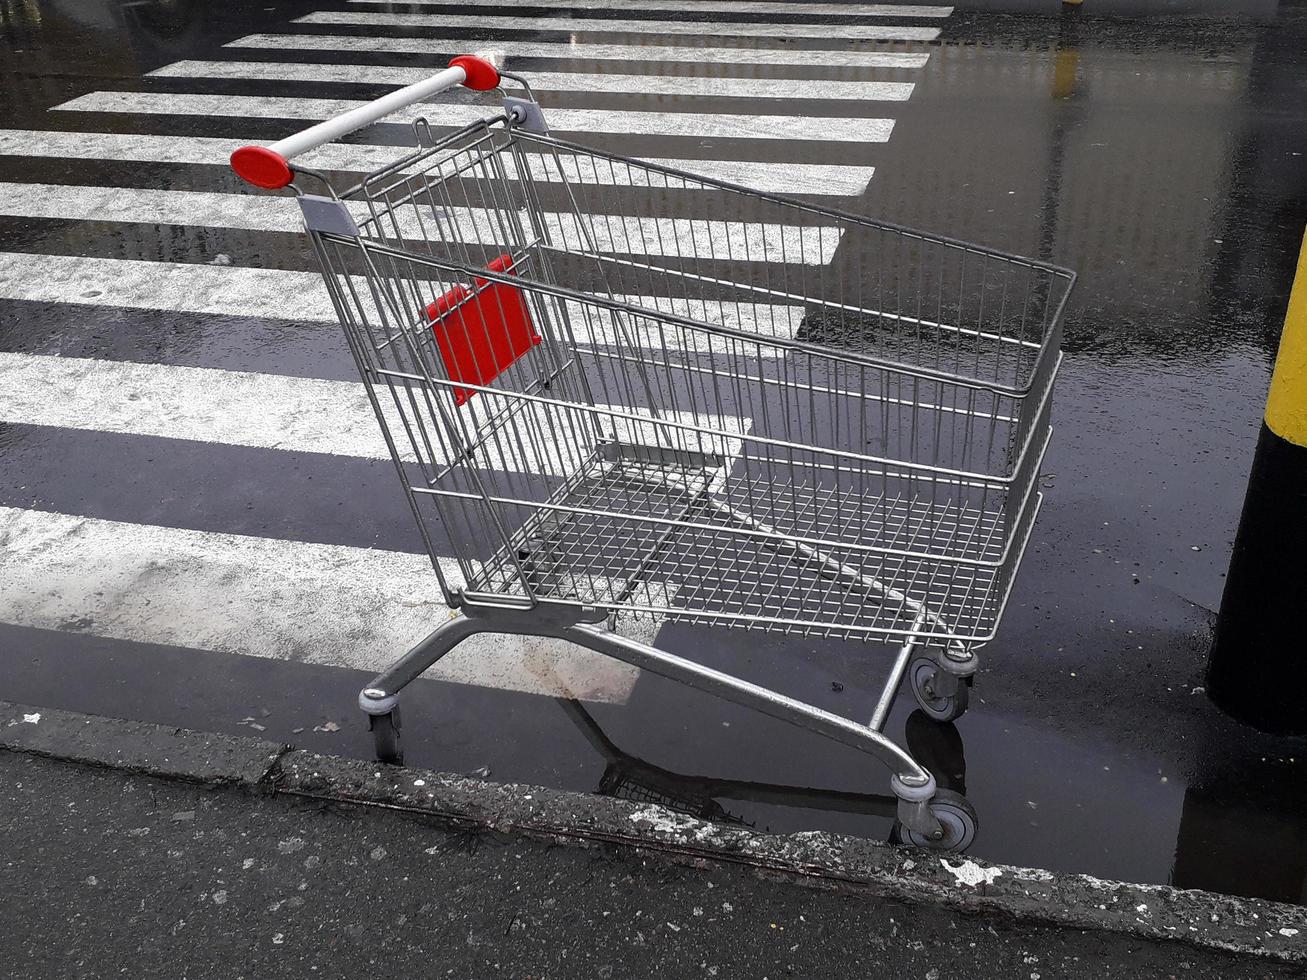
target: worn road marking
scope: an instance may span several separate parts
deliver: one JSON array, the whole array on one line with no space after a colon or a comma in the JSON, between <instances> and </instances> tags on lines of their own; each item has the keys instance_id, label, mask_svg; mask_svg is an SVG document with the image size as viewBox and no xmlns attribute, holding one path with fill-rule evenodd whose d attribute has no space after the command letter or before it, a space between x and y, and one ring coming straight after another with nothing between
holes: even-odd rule
<instances>
[{"instance_id":1,"label":"worn road marking","mask_svg":"<svg viewBox=\"0 0 1307 980\"><path fill-rule=\"evenodd\" d=\"M60 302L184 313L236 316L261 320L339 323L320 273L313 272L24 253L0 252L0 298L44 302ZM792 336L804 314L800 306L707 304L695 301L633 296L624 298L636 305L737 329L779 336Z\"/></svg>"},{"instance_id":2,"label":"worn road marking","mask_svg":"<svg viewBox=\"0 0 1307 980\"><path fill-rule=\"evenodd\" d=\"M534 91L568 91L680 96L869 101L905 101L910 97L914 83L893 81L847 81L665 76L633 74L550 72L531 75ZM150 76L182 78L293 81L316 83L345 83L406 86L427 79L433 71L427 67L409 68L345 64L317 64L274 62L191 61L178 61L150 72Z\"/></svg>"},{"instance_id":3,"label":"worn road marking","mask_svg":"<svg viewBox=\"0 0 1307 980\"><path fill-rule=\"evenodd\" d=\"M10 560L0 563L0 620L18 626L68 630L130 641L175 645L227 653L372 671L387 668L401 653L449 616L427 556L345 546L298 542L117 522L0 506L0 539ZM426 675L437 679L551 696L618 703L626 701L638 675L637 669L560 641L487 635L466 640ZM458 581L457 565L450 560L441 566Z\"/></svg>"},{"instance_id":4,"label":"worn road marking","mask_svg":"<svg viewBox=\"0 0 1307 980\"><path fill-rule=\"evenodd\" d=\"M51 426L258 448L372 459L391 458L362 383L209 368L0 352L0 421ZM578 411L527 409L523 423L540 426L535 440L519 444L511 440L492 440L478 455L478 466L508 472L565 476L579 468L586 450L569 430L589 418ZM746 431L741 419L667 412L665 418L732 432ZM382 407L403 456L413 460L396 407L383 392ZM605 416L605 424L614 424L626 437L645 439L644 424ZM438 443L423 450L439 467L451 462Z\"/></svg>"},{"instance_id":5,"label":"worn road marking","mask_svg":"<svg viewBox=\"0 0 1307 980\"><path fill-rule=\"evenodd\" d=\"M895 122L887 118L849 118L735 114L550 108L546 116L552 129L563 133L605 133L619 136L640 135L687 136L698 138L823 141L877 143L888 141ZM94 91L54 107L67 111L322 120L364 105L364 101L354 100L208 94ZM408 107L386 118L391 121L406 122L425 117L438 126L464 126L486 119L486 106L443 103Z\"/></svg>"},{"instance_id":6,"label":"worn road marking","mask_svg":"<svg viewBox=\"0 0 1307 980\"><path fill-rule=\"evenodd\" d=\"M833 15L863 17L942 18L951 16L953 6L878 4L785 2L778 0L763 0L757 3L746 0L531 0L529 6L539 8L634 10L645 12L713 12L739 14L798 14L816 17ZM499 8L515 14L522 5L515 0L461 0L457 6L467 8ZM405 0L409 5L448 5L451 0ZM349 0L350 3L370 3L376 0Z\"/></svg>"},{"instance_id":7,"label":"worn road marking","mask_svg":"<svg viewBox=\"0 0 1307 980\"><path fill-rule=\"evenodd\" d=\"M611 33L640 33L662 36L678 35L759 37L781 40L794 37L827 39L905 41L933 41L939 37L939 28L929 27L820 23L730 22L530 17L516 16L512 13L437 14L376 13L349 10L319 12L296 18L292 23L316 25L341 25L487 29Z\"/></svg>"},{"instance_id":8,"label":"worn road marking","mask_svg":"<svg viewBox=\"0 0 1307 980\"><path fill-rule=\"evenodd\" d=\"M137 162L214 165L226 168L233 148L258 141L207 137L26 130L0 130L0 155L33 156ZM874 167L719 160L653 159L648 162L773 193L844 196L862 193L874 172ZM391 164L413 151L414 147L356 144L329 144L299 156L296 161L312 169L366 173ZM644 186L649 183L640 169L615 166L611 168L569 167L568 176L583 183L622 186ZM532 168L534 177L557 182L558 168L552 162ZM517 180L512 167L508 166L508 179Z\"/></svg>"},{"instance_id":9,"label":"worn road marking","mask_svg":"<svg viewBox=\"0 0 1307 980\"><path fill-rule=\"evenodd\" d=\"M434 49L449 52L469 50L495 53L501 56L566 59L585 61L642 61L691 63L711 72L715 64L764 65L919 69L928 64L928 52L823 50L819 52L803 49L676 46L651 43L636 45L589 42L578 39L570 42L548 42L454 38L400 38L357 35L253 34L228 43L226 47L286 50L325 50L339 53L366 52L431 55ZM531 81L545 80L549 70L532 70Z\"/></svg>"},{"instance_id":10,"label":"worn road marking","mask_svg":"<svg viewBox=\"0 0 1307 980\"><path fill-rule=\"evenodd\" d=\"M548 236L548 245L574 253L628 254L815 265L829 264L841 238L841 229L834 225L804 226L682 218L649 218L621 215L577 215L542 211L538 216ZM252 230L289 233L303 229L301 211L292 198L247 194L94 186L13 183L0 181L0 214L36 218L62 218L72 214L92 216L95 220ZM396 224L380 222L387 240L395 239L396 225L408 241L441 240L469 244L509 247L531 238L527 213L465 207L434 207L427 203L396 209ZM349 207L366 235L376 235L377 224L365 225L370 219L368 203L354 201ZM515 214L520 222L516 229L510 226Z\"/></svg>"}]
</instances>

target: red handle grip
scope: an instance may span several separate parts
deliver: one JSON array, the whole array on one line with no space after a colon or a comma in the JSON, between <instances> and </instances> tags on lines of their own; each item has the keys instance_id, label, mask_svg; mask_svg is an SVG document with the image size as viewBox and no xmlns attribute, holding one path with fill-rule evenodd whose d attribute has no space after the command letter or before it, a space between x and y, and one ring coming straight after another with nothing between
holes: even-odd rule
<instances>
[{"instance_id":1,"label":"red handle grip","mask_svg":"<svg viewBox=\"0 0 1307 980\"><path fill-rule=\"evenodd\" d=\"M497 87L500 83L499 73L495 65L488 60L474 55L464 55L453 58L449 63L450 67L462 67L467 75L466 80L462 83L465 87L476 90L489 90Z\"/></svg>"}]
</instances>

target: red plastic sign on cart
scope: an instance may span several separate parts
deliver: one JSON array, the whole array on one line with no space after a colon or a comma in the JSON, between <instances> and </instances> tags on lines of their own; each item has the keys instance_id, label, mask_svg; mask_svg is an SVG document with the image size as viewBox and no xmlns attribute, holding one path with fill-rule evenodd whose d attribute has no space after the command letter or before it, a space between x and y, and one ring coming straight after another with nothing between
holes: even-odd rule
<instances>
[{"instance_id":1,"label":"red plastic sign on cart","mask_svg":"<svg viewBox=\"0 0 1307 980\"><path fill-rule=\"evenodd\" d=\"M478 278L475 282L475 291L457 285L426 308L450 380L486 386L519 358L542 340L535 328L521 290L517 287ZM487 266L489 271L507 274L513 273L512 256L501 255ZM455 405L461 406L477 393L474 389L454 387Z\"/></svg>"}]
</instances>

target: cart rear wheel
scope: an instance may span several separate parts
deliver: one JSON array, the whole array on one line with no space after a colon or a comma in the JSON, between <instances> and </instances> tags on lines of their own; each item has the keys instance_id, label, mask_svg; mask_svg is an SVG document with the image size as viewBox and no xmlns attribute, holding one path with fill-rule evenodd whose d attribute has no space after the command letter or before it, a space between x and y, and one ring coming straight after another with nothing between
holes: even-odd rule
<instances>
[{"instance_id":1,"label":"cart rear wheel","mask_svg":"<svg viewBox=\"0 0 1307 980\"><path fill-rule=\"evenodd\" d=\"M972 677L960 679L953 694L943 695L936 691L935 684L942 670L933 659L922 657L911 663L909 675L913 694L923 712L933 720L939 722L952 722L965 713L969 704L969 693L972 682Z\"/></svg>"},{"instance_id":2,"label":"cart rear wheel","mask_svg":"<svg viewBox=\"0 0 1307 980\"><path fill-rule=\"evenodd\" d=\"M373 736L375 757L379 762L396 765L403 765L403 754L400 736L398 710L383 714L369 716L371 732Z\"/></svg>"},{"instance_id":3,"label":"cart rear wheel","mask_svg":"<svg viewBox=\"0 0 1307 980\"><path fill-rule=\"evenodd\" d=\"M939 789L929 804L932 814L939 820L943 833L938 839L933 839L903 826L900 822L895 821L890 836L890 842L924 848L962 853L973 843L978 827L978 818L975 810L965 797L951 790Z\"/></svg>"}]
</instances>

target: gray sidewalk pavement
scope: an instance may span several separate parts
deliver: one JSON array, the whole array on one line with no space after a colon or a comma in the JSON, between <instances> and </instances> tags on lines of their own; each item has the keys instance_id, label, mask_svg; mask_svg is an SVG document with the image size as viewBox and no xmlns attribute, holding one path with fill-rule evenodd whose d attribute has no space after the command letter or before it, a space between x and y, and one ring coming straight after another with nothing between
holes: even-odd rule
<instances>
[{"instance_id":1,"label":"gray sidewalk pavement","mask_svg":"<svg viewBox=\"0 0 1307 980\"><path fill-rule=\"evenodd\" d=\"M847 977L875 975L943 980L950 977L1300 977L1295 965L1111 932L1044 925L997 915L970 915L928 904L910 904L849 887L804 887L794 879L708 859L676 863L642 848L612 844L558 846L517 833L456 832L412 812L253 790L248 784L187 782L0 749L0 922L0 962L12 977L444 977Z\"/></svg>"}]
</instances>

